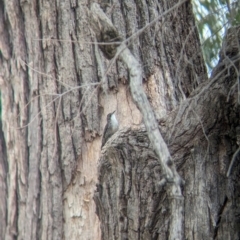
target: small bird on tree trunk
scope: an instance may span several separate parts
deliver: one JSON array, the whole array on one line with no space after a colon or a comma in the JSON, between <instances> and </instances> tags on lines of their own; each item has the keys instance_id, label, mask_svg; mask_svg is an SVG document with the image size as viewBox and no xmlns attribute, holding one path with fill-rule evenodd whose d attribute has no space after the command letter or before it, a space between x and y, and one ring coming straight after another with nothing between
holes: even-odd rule
<instances>
[{"instance_id":1,"label":"small bird on tree trunk","mask_svg":"<svg viewBox=\"0 0 240 240\"><path fill-rule=\"evenodd\" d=\"M107 117L107 123L104 129L104 131L102 140L102 144L101 148L102 148L111 136L118 130L119 126L119 124L116 118L115 111L113 112L108 114Z\"/></svg>"}]
</instances>

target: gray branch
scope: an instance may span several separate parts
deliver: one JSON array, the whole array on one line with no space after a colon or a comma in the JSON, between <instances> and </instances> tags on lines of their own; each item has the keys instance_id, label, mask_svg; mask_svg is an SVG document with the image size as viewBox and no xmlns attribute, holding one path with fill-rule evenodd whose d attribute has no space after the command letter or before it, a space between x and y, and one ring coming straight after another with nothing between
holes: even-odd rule
<instances>
[{"instance_id":1,"label":"gray branch","mask_svg":"<svg viewBox=\"0 0 240 240\"><path fill-rule=\"evenodd\" d=\"M129 71L130 79L130 87L132 96L135 103L143 115L143 120L146 127L149 139L154 150L159 160L164 176L163 182L167 182L167 193L171 200L171 222L169 239L182 239L183 203L183 199L180 186L181 184L181 179L177 172L174 164L171 158L169 150L160 133L156 119L153 111L142 86L142 68L140 64L130 51L126 45L123 42L120 46L114 45L110 46L116 48L110 51L115 53L114 60L118 57L121 61L125 63ZM114 34L117 39L119 35L111 22L97 3L93 3L91 7L92 19L92 25L95 32L96 36L106 36L109 32ZM104 37L105 40L112 38L111 37ZM98 41L99 37L97 37Z\"/></svg>"}]
</instances>

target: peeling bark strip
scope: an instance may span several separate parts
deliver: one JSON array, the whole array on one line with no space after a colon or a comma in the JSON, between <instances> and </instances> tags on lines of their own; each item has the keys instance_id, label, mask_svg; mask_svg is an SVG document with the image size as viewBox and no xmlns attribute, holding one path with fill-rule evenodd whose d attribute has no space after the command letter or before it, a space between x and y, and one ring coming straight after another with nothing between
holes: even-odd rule
<instances>
[{"instance_id":1,"label":"peeling bark strip","mask_svg":"<svg viewBox=\"0 0 240 240\"><path fill-rule=\"evenodd\" d=\"M120 47L115 46L115 50L110 52L117 52L117 56L126 64L130 74L130 87L132 96L135 103L141 111L143 118L152 147L156 153L163 173L163 178L159 183L164 186L167 182L167 192L170 199L171 197L171 209L170 226L169 239L182 239L183 206L182 192L180 187L181 179L176 170L175 166L172 161L168 148L162 137L158 128L158 124L154 115L154 113L150 105L142 86L142 68L139 63L124 43L119 46ZM97 3L93 3L91 7L93 22L93 28L97 36L106 36L110 31L110 33L114 32L116 37L120 35L116 33L116 30L110 21ZM106 41L107 37L104 38Z\"/></svg>"}]
</instances>

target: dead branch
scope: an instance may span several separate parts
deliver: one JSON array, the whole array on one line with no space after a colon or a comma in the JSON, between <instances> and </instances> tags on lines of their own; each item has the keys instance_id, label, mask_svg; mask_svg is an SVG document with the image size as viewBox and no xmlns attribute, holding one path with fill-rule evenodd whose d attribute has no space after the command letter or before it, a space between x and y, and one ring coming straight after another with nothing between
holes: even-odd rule
<instances>
[{"instance_id":1,"label":"dead branch","mask_svg":"<svg viewBox=\"0 0 240 240\"><path fill-rule=\"evenodd\" d=\"M149 139L160 163L164 178L161 183L168 183L167 191L170 199L172 199L171 204L171 218L169 239L181 239L182 234L183 208L182 194L180 186L181 184L181 179L176 170L174 163L173 163L167 146L160 133L156 119L153 111L142 86L142 67L124 43L119 46L113 45L111 47L111 53L116 53L120 60L124 62L128 68L130 79L130 87L132 96L135 103L137 105L143 116L143 120L146 127ZM93 3L91 7L92 25L98 40L103 40L100 36L104 36L104 41L111 39L113 34L115 39L120 37L116 29L97 3ZM115 55L108 52L104 52L105 56L109 56L114 57ZM111 34L107 37L106 37L109 33Z\"/></svg>"}]
</instances>

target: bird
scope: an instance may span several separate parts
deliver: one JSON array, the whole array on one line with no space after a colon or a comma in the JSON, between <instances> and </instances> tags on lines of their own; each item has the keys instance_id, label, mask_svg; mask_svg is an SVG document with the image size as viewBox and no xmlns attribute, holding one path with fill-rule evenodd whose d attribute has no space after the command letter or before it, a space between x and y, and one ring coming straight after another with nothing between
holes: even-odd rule
<instances>
[{"instance_id":1,"label":"bird","mask_svg":"<svg viewBox=\"0 0 240 240\"><path fill-rule=\"evenodd\" d=\"M117 132L118 128L119 128L119 124L115 114L115 110L114 112L108 114L107 117L107 123L104 129L102 140L102 144L101 148L102 148L111 136L116 132Z\"/></svg>"}]
</instances>

